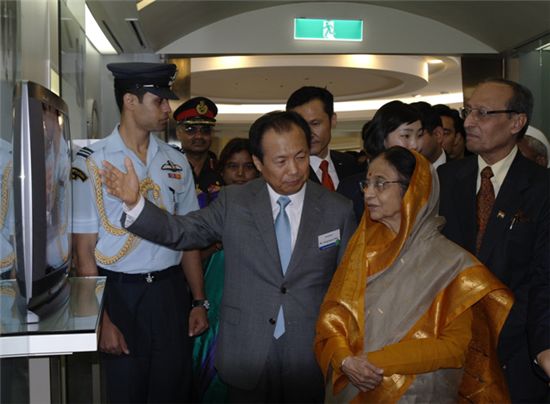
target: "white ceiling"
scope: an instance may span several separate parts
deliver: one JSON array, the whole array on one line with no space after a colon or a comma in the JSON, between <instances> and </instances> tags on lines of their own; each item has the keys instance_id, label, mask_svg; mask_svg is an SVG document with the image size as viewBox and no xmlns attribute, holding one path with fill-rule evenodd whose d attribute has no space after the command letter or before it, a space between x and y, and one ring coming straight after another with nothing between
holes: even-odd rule
<instances>
[{"instance_id":1,"label":"white ceiling","mask_svg":"<svg viewBox=\"0 0 550 404\"><path fill-rule=\"evenodd\" d=\"M262 1L86 0L89 8L108 38L121 53L153 53L169 50L168 58L191 58L191 94L209 97L221 105L219 119L237 131L244 131L250 121L259 115L252 107L264 104L274 107L282 107L289 94L303 85L325 86L335 95L336 109L341 109L338 128L342 131L359 129L361 123L370 118L378 106L393 98L428 97L434 103L441 97L462 92L460 56L477 53L506 53L538 38L546 39L550 33L550 1L349 1L345 2L317 0L289 1ZM291 45L290 52L271 38L278 35L278 28L263 20L248 31L240 25L259 17L264 17L297 14L313 8L340 11L344 17L355 14L360 10L367 10L371 29L371 43L357 47L336 45L312 47ZM435 56L444 62L438 65L427 65L427 61ZM237 63L221 56L238 54L242 59ZM344 58L364 57L363 63L353 64ZM352 104L353 100L371 101L363 107ZM229 110L224 106L238 106L237 113ZM375 34L383 40L377 44L372 39ZM369 58L378 58L376 63L372 62ZM447 102L455 106L461 102ZM373 21L373 14L380 17ZM376 53L377 57L364 54ZM403 21L411 21L408 27Z\"/></svg>"},{"instance_id":2,"label":"white ceiling","mask_svg":"<svg viewBox=\"0 0 550 404\"><path fill-rule=\"evenodd\" d=\"M184 36L225 19L258 10L293 4L338 3L349 6L358 5L374 5L435 20L466 34L478 40L498 52L509 51L550 32L550 1L545 0L533 1L411 1L350 1L344 2L320 0L282 1L275 0L241 1L186 0L182 1L164 0L86 0L90 10L104 31L108 29L107 36L115 40L120 51L128 53L156 52ZM138 5L148 5L138 11Z\"/></svg>"}]
</instances>

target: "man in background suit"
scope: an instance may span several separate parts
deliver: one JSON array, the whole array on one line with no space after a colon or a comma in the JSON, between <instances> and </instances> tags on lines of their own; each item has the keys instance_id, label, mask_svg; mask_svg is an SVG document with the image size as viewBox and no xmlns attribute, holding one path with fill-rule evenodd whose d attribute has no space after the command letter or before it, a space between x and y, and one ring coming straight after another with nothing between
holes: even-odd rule
<instances>
[{"instance_id":1,"label":"man in background suit","mask_svg":"<svg viewBox=\"0 0 550 404\"><path fill-rule=\"evenodd\" d=\"M331 138L331 129L336 126L337 116L334 112L334 106L333 95L325 88L305 86L295 91L287 100L286 111L295 111L305 119L311 129L312 137L310 153L310 180L320 183L328 189L333 191L337 189L340 181L345 178L361 171L356 159L352 155L328 149Z\"/></svg>"},{"instance_id":2,"label":"man in background suit","mask_svg":"<svg viewBox=\"0 0 550 404\"><path fill-rule=\"evenodd\" d=\"M446 163L447 157L442 145L444 130L443 131L442 121L437 111L427 102L420 101L409 104L416 108L420 114L422 125L422 133L419 142L419 150L423 156L427 158L436 170L441 165Z\"/></svg>"},{"instance_id":3,"label":"man in background suit","mask_svg":"<svg viewBox=\"0 0 550 404\"><path fill-rule=\"evenodd\" d=\"M312 347L319 307L347 243L355 228L351 201L308 180L310 131L306 122L296 112L273 112L260 117L249 130L254 163L263 176L242 186L225 186L215 201L206 208L185 216L170 216L139 196L136 179L130 161L127 166L128 174L124 174L105 163L104 181L111 193L124 201L128 209L123 221L128 225L128 230L142 237L176 249L200 248L222 239L225 253L225 279L216 365L222 380L229 385L229 400L235 402L322 402L324 394L323 377L314 358ZM290 225L285 236L281 236L278 224L280 215L287 218ZM285 208L281 201L288 197L290 203ZM288 243L286 247L277 245Z\"/></svg>"},{"instance_id":4,"label":"man in background suit","mask_svg":"<svg viewBox=\"0 0 550 404\"><path fill-rule=\"evenodd\" d=\"M498 352L503 371L507 379L513 402L546 402L548 390L542 376L550 375L550 315L549 214L549 179L546 170L523 157L516 147L517 140L523 136L528 125L533 105L533 99L530 91L517 83L501 79L491 79L480 84L466 104L464 111L467 148L477 154L439 167L441 189L440 214L447 219L443 234L470 251L512 290L515 296L515 302L499 338ZM482 214L485 205L489 214Z\"/></svg>"}]
</instances>

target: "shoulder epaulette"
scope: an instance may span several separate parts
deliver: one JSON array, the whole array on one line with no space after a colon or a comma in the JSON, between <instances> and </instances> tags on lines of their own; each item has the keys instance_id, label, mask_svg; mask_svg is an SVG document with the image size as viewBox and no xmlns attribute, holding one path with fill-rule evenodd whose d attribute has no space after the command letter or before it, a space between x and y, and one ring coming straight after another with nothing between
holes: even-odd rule
<instances>
[{"instance_id":1,"label":"shoulder epaulette","mask_svg":"<svg viewBox=\"0 0 550 404\"><path fill-rule=\"evenodd\" d=\"M86 159L95 151L87 147L83 147L75 154L78 156L80 156Z\"/></svg>"},{"instance_id":2,"label":"shoulder epaulette","mask_svg":"<svg viewBox=\"0 0 550 404\"><path fill-rule=\"evenodd\" d=\"M172 144L168 144L171 148L175 150L181 152L179 153L185 154L185 151L181 148L176 145Z\"/></svg>"}]
</instances>

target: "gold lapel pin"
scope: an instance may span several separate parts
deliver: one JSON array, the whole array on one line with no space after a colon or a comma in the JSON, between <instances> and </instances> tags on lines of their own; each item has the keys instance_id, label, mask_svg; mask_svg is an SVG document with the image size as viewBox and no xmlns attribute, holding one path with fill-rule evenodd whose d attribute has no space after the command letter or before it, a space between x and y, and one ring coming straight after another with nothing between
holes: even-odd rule
<instances>
[{"instance_id":1,"label":"gold lapel pin","mask_svg":"<svg viewBox=\"0 0 550 404\"><path fill-rule=\"evenodd\" d=\"M505 216L505 212L504 212L500 210L499 210L497 214L497 218L499 219L503 219Z\"/></svg>"}]
</instances>

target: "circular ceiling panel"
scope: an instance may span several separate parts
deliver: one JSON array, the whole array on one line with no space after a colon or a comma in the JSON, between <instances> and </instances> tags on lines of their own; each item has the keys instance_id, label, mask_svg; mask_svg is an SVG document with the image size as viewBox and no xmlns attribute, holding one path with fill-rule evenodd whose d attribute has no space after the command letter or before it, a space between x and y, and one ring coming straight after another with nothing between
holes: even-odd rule
<instances>
[{"instance_id":1,"label":"circular ceiling panel","mask_svg":"<svg viewBox=\"0 0 550 404\"><path fill-rule=\"evenodd\" d=\"M421 78L403 73L351 68L323 67L263 67L221 71L215 71L192 73L191 78L191 93L208 97L224 103L284 103L290 94L295 90L305 85L324 87L330 90L338 101L365 99L419 90L425 86L426 82Z\"/></svg>"},{"instance_id":2,"label":"circular ceiling panel","mask_svg":"<svg viewBox=\"0 0 550 404\"><path fill-rule=\"evenodd\" d=\"M368 99L376 97L386 97L407 92L415 92L425 87L428 82L428 67L424 59L419 57L355 55L279 56L246 56L199 58L192 59L191 68L191 93L211 98L220 103L284 103L293 91L305 85L326 87L333 93L336 101L346 101Z\"/></svg>"}]
</instances>

